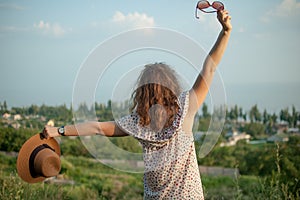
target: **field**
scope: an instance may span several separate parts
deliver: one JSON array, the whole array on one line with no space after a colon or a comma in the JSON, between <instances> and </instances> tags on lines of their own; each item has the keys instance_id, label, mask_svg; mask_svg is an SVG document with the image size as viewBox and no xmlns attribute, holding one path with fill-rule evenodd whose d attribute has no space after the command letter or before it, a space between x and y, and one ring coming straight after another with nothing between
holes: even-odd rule
<instances>
[{"instance_id":1,"label":"field","mask_svg":"<svg viewBox=\"0 0 300 200\"><path fill-rule=\"evenodd\" d=\"M143 191L142 174L127 173L118 171L105 166L91 158L67 156L62 157L62 167L61 174L56 181L63 180L64 184L60 182L58 183L46 183L28 184L21 180L16 173L15 165L16 161L16 157L0 152L1 163L0 168L0 184L1 188L0 195L0 199L10 200L11 199L24 199L28 200L45 199L104 199L118 199L122 200L135 199L143 199ZM299 194L290 194L284 184L281 184L274 179L265 179L254 176L243 176L232 178L223 176L219 177L202 176L203 185L206 199L295 199L299 199Z\"/></svg>"}]
</instances>

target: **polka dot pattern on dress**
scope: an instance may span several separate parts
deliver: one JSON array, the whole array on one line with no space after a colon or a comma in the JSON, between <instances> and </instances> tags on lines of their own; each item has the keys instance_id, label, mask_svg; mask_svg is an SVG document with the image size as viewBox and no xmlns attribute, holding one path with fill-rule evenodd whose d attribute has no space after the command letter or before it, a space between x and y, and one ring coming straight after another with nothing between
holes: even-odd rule
<instances>
[{"instance_id":1,"label":"polka dot pattern on dress","mask_svg":"<svg viewBox=\"0 0 300 200\"><path fill-rule=\"evenodd\" d=\"M139 125L139 117L135 112L116 121L119 127L137 139L143 145L143 156L145 168L144 177L144 199L151 199L155 200L162 199L179 199L200 200L204 199L202 185L197 162L194 143L194 139L192 134L188 134L183 131L182 127L189 105L189 92L185 91L179 96L178 100L180 108L171 127L163 129L159 132L155 132L147 127L143 127Z\"/></svg>"}]
</instances>

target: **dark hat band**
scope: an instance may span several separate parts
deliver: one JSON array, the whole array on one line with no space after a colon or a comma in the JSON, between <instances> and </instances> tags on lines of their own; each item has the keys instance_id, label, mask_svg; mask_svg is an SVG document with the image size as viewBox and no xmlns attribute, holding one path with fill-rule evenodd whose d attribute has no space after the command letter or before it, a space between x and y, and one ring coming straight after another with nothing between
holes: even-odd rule
<instances>
[{"instance_id":1,"label":"dark hat band","mask_svg":"<svg viewBox=\"0 0 300 200\"><path fill-rule=\"evenodd\" d=\"M50 149L55 152L55 150L48 145L47 144L43 144L39 146L34 149L30 156L29 161L29 167L30 173L33 178L37 178L37 177L41 176L45 177L41 174L37 174L34 168L34 161L37 154L42 150L47 148Z\"/></svg>"}]
</instances>

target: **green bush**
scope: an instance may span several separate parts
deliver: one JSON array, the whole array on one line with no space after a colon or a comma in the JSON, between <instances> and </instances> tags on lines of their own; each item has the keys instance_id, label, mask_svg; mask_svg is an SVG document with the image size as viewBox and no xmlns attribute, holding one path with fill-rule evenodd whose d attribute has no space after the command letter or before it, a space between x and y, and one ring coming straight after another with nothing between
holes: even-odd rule
<instances>
[{"instance_id":1,"label":"green bush","mask_svg":"<svg viewBox=\"0 0 300 200\"><path fill-rule=\"evenodd\" d=\"M1 176L0 181L1 192L0 193L0 199L11 200L24 199L28 200L45 199L49 200L52 199L54 200L59 199L65 199L66 195L67 195L66 191L64 191L62 187L58 185L49 185L41 183L37 184L28 184L24 182L17 176L15 172L8 175L10 176L4 177Z\"/></svg>"},{"instance_id":2,"label":"green bush","mask_svg":"<svg viewBox=\"0 0 300 200\"><path fill-rule=\"evenodd\" d=\"M18 152L25 141L32 136L37 133L38 133L38 130L34 129L17 129L4 127L0 127L0 150L3 151L11 152L14 151Z\"/></svg>"}]
</instances>

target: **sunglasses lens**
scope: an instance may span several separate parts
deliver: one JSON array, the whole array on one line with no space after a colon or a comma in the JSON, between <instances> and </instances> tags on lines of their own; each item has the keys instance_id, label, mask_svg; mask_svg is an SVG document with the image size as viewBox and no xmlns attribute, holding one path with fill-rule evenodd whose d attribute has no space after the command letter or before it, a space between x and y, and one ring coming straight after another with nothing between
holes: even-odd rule
<instances>
[{"instance_id":1,"label":"sunglasses lens","mask_svg":"<svg viewBox=\"0 0 300 200\"><path fill-rule=\"evenodd\" d=\"M224 6L223 3L216 1L214 3L213 1L212 7L217 10L224 10Z\"/></svg>"},{"instance_id":2,"label":"sunglasses lens","mask_svg":"<svg viewBox=\"0 0 300 200\"><path fill-rule=\"evenodd\" d=\"M197 8L200 9L205 9L209 7L210 7L210 6L209 2L205 1L199 1L197 5Z\"/></svg>"}]
</instances>

